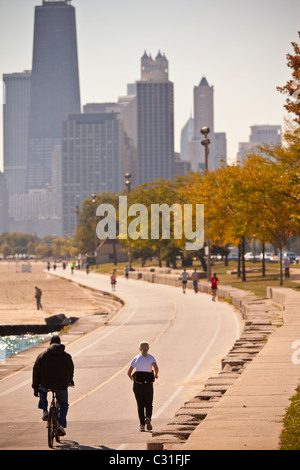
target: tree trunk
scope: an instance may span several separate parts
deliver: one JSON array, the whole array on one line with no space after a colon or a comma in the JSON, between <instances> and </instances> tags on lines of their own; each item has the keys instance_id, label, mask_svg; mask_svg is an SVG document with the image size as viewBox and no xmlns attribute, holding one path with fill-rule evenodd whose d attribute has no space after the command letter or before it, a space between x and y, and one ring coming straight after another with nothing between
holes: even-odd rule
<instances>
[{"instance_id":1,"label":"tree trunk","mask_svg":"<svg viewBox=\"0 0 300 470\"><path fill-rule=\"evenodd\" d=\"M246 238L242 237L241 246L241 252L242 270L242 281L245 282L246 280L245 262L245 257L244 259L245 253L245 239Z\"/></svg>"},{"instance_id":2,"label":"tree trunk","mask_svg":"<svg viewBox=\"0 0 300 470\"><path fill-rule=\"evenodd\" d=\"M283 284L283 276L282 261L282 247L280 247L280 286L284 285Z\"/></svg>"},{"instance_id":3,"label":"tree trunk","mask_svg":"<svg viewBox=\"0 0 300 470\"><path fill-rule=\"evenodd\" d=\"M262 257L263 255L262 262L262 276L265 277L265 244L263 241L262 246Z\"/></svg>"},{"instance_id":4,"label":"tree trunk","mask_svg":"<svg viewBox=\"0 0 300 470\"><path fill-rule=\"evenodd\" d=\"M117 257L116 242L116 241L117 240L113 239L113 253L114 261L114 265L117 265L118 264Z\"/></svg>"},{"instance_id":5,"label":"tree trunk","mask_svg":"<svg viewBox=\"0 0 300 470\"><path fill-rule=\"evenodd\" d=\"M239 244L238 247L238 255L237 272L237 277L241 277L241 244Z\"/></svg>"}]
</instances>

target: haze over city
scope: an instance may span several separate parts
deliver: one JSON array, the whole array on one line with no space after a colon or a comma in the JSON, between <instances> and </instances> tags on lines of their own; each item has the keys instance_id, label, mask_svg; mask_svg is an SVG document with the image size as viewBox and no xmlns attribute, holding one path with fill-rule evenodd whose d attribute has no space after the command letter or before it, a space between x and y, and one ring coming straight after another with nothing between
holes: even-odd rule
<instances>
[{"instance_id":1,"label":"haze over city","mask_svg":"<svg viewBox=\"0 0 300 470\"><path fill-rule=\"evenodd\" d=\"M283 85L290 77L290 71L286 64L286 54L292 50L291 43L298 38L300 5L297 0L252 1L251 4L234 0L223 2L219 0L212 3L190 0L183 2L167 0L162 1L154 0L149 4L135 0L124 2L117 0L105 3L94 0L73 0L71 4L76 8L76 15L81 101L82 105L93 102L111 102L126 94L126 85L140 79L140 59L145 51L155 57L158 51L164 52L169 62L169 78L174 84L175 114L175 151L180 152L180 132L193 112L193 87L199 85L202 76L206 76L208 83L214 87L215 131L226 132L228 161L234 161L238 150L238 143L249 139L250 127L255 124L283 125L286 114L283 107L285 98L276 90L276 86ZM42 3L36 0L0 0L0 74L31 70L34 14L34 7ZM1 142L0 167L3 168L2 117L1 112Z\"/></svg>"}]
</instances>

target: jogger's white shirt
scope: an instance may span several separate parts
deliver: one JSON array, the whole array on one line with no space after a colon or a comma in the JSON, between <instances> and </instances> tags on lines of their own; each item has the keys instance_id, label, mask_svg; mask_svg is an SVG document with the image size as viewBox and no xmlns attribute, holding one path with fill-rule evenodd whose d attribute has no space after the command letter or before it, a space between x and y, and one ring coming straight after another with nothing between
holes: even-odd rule
<instances>
[{"instance_id":1,"label":"jogger's white shirt","mask_svg":"<svg viewBox=\"0 0 300 470\"><path fill-rule=\"evenodd\" d=\"M150 354L148 352L147 357L146 357L141 354L138 355L134 357L130 365L131 367L136 368L137 373L138 372L152 372L152 365L157 362L156 361L154 357Z\"/></svg>"}]
</instances>

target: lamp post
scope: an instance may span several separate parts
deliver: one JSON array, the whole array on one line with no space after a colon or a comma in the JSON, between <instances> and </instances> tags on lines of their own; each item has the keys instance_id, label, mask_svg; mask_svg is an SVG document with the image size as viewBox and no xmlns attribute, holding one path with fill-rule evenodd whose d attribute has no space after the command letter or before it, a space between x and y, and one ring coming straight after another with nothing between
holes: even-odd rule
<instances>
[{"instance_id":1,"label":"lamp post","mask_svg":"<svg viewBox=\"0 0 300 470\"><path fill-rule=\"evenodd\" d=\"M125 176L125 184L127 187L128 193L130 193L131 187L131 175L128 171L124 176ZM129 238L129 249L128 258L129 269L131 269L131 242Z\"/></svg>"},{"instance_id":2,"label":"lamp post","mask_svg":"<svg viewBox=\"0 0 300 470\"><path fill-rule=\"evenodd\" d=\"M96 194L92 194L93 211L94 225L94 252L95 258L96 268L98 268L97 257L97 242L96 225Z\"/></svg>"},{"instance_id":3,"label":"lamp post","mask_svg":"<svg viewBox=\"0 0 300 470\"><path fill-rule=\"evenodd\" d=\"M203 127L201 128L201 132L204 136L205 137L201 140L201 144L205 147L205 169L207 172L208 168L208 164L209 148L210 141L208 138L208 134L210 133L210 129L207 127Z\"/></svg>"},{"instance_id":4,"label":"lamp post","mask_svg":"<svg viewBox=\"0 0 300 470\"><path fill-rule=\"evenodd\" d=\"M74 211L76 214L76 233L77 249L77 256L79 259L79 211L80 213L78 204L77 206L76 204L76 209Z\"/></svg>"},{"instance_id":5,"label":"lamp post","mask_svg":"<svg viewBox=\"0 0 300 470\"><path fill-rule=\"evenodd\" d=\"M211 130L207 127L202 127L200 132L202 133L204 137L201 141L201 143L205 148L205 170L207 173L208 169L208 164L209 148L210 140L208 139L208 135L210 131ZM211 274L211 261L210 246L210 242L208 237L206 241L207 245L207 279L210 280ZM208 226L208 221L207 224Z\"/></svg>"}]
</instances>

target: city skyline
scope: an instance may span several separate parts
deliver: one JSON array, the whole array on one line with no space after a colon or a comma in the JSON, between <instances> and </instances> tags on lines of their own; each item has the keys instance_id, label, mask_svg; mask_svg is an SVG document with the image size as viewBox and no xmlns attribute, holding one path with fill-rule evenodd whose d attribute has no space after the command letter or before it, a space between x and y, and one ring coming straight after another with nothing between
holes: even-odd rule
<instances>
[{"instance_id":1,"label":"city skyline","mask_svg":"<svg viewBox=\"0 0 300 470\"><path fill-rule=\"evenodd\" d=\"M297 41L297 20L300 9L299 3L292 0L286 2L265 0L261 2L254 0L249 6L233 0L227 2L215 1L214 6L192 0L182 3L152 1L150 9L136 0L131 0L125 4L119 0L104 5L94 0L74 0L70 3L76 8L77 33L81 98L82 105L93 102L117 101L118 97L126 94L126 85L139 79L139 60L145 50L154 54L159 50L167 55L170 67L169 78L174 84L175 122L175 151L180 151L180 135L193 110L193 87L198 84L202 76L206 76L209 83L215 87L215 132L226 131L229 161L236 157L239 142L247 140L251 125L273 124L282 125L286 113L283 107L285 99L275 88L290 79L290 71L286 64L286 54L292 50L291 41ZM0 0L0 70L1 74L21 72L32 68L32 57L34 7L43 3L39 0ZM3 168L2 116L1 115L0 169Z\"/></svg>"}]
</instances>

